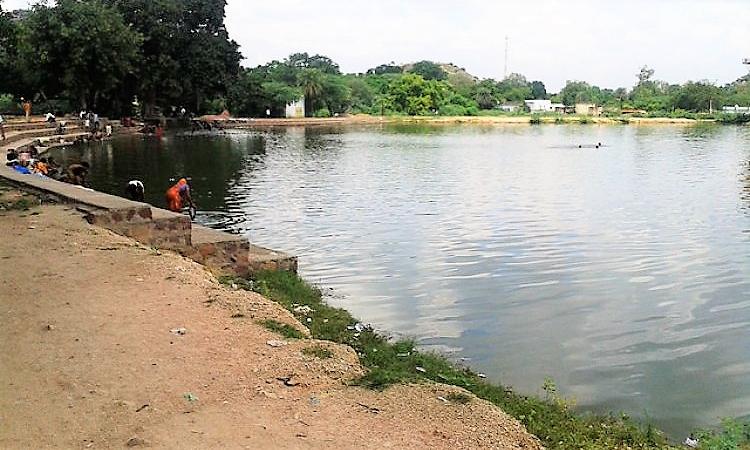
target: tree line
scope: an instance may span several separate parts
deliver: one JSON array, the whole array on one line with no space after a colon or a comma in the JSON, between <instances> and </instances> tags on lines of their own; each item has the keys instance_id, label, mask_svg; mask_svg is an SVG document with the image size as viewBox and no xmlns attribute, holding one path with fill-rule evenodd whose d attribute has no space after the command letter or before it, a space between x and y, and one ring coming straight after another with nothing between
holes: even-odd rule
<instances>
[{"instance_id":1,"label":"tree line","mask_svg":"<svg viewBox=\"0 0 750 450\"><path fill-rule=\"evenodd\" d=\"M459 67L426 61L405 65L383 64L359 74L343 74L338 64L326 56L300 53L256 67L242 68L238 44L229 37L224 23L226 0L59 0L52 6L41 4L16 16L4 11L0 0L0 111L12 106L23 96L44 103L46 108L67 112L82 108L113 115L131 115L135 106L148 116L186 108L194 113L217 113L226 108L238 117L283 116L286 104L304 98L307 115L323 117L349 113L384 115L466 115L499 114L501 105L519 105L530 99L548 99L571 106L577 103L596 103L615 115L627 108L655 116L678 115L705 112L727 105L750 106L750 84L747 76L721 87L705 80L676 85L655 79L653 69L642 68L629 88L607 89L571 79L558 94L549 94L543 82L514 73L502 80L477 79Z\"/></svg>"},{"instance_id":2,"label":"tree line","mask_svg":"<svg viewBox=\"0 0 750 450\"><path fill-rule=\"evenodd\" d=\"M82 108L113 114L130 114L135 98L149 115L162 109L180 105L196 110L204 109L215 98L225 96L229 86L239 77L241 56L236 43L229 38L224 23L226 0L59 0L52 6L40 4L15 16L4 10L0 0L0 92L33 99L52 109L71 111Z\"/></svg>"}]
</instances>

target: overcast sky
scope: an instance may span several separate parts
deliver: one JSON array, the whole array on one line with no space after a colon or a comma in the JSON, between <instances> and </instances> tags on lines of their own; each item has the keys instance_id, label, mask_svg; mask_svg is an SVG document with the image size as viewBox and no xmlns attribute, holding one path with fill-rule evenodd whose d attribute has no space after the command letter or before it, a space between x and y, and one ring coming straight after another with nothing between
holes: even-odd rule
<instances>
[{"instance_id":1,"label":"overcast sky","mask_svg":"<svg viewBox=\"0 0 750 450\"><path fill-rule=\"evenodd\" d=\"M506 36L510 37L509 71L544 81L550 91L557 91L569 79L585 80L603 87L633 86L639 67L647 64L656 70L655 77L675 83L706 79L722 84L733 81L748 72L741 64L742 57L750 57L750 0L509 0L491 2L482 0L228 0L227 25L232 38L241 44L246 66L255 66L300 51L323 54L335 60L345 72L361 72L386 62L406 63L424 59L453 63L480 77L503 78ZM27 0L5 0L6 8L27 5Z\"/></svg>"}]
</instances>

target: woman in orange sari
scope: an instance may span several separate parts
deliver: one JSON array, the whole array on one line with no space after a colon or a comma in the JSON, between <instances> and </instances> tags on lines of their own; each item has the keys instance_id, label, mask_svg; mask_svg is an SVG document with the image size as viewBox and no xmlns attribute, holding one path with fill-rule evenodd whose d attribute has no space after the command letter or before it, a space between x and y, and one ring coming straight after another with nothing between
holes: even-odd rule
<instances>
[{"instance_id":1,"label":"woman in orange sari","mask_svg":"<svg viewBox=\"0 0 750 450\"><path fill-rule=\"evenodd\" d=\"M183 202L187 202L190 207L195 208L190 192L190 188L185 178L182 178L173 186L166 191L166 200L168 207L168 209L174 212L181 212L183 206Z\"/></svg>"}]
</instances>

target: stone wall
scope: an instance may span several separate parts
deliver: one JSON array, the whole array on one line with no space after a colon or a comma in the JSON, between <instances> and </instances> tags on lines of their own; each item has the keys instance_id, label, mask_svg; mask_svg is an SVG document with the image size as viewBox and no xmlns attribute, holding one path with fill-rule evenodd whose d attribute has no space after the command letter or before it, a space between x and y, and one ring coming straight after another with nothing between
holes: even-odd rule
<instances>
[{"instance_id":1,"label":"stone wall","mask_svg":"<svg viewBox=\"0 0 750 450\"><path fill-rule=\"evenodd\" d=\"M0 178L22 190L37 194L43 199L74 205L91 224L134 239L144 244L158 248L176 251L207 267L218 275L236 275L246 277L255 272L269 270L297 271L297 259L283 253L251 245L246 238L192 224L188 216L156 208L149 205L59 182L48 178L31 175L22 175L6 167L0 167Z\"/></svg>"}]
</instances>

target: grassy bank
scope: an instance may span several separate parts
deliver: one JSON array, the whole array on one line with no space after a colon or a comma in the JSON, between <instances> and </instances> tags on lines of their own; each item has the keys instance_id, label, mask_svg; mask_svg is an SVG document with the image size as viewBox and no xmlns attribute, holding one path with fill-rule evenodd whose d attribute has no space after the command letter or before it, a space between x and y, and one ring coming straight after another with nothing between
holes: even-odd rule
<instances>
[{"instance_id":1,"label":"grassy bank","mask_svg":"<svg viewBox=\"0 0 750 450\"><path fill-rule=\"evenodd\" d=\"M600 416L575 414L557 393L553 382L544 383L545 399L520 395L506 387L489 383L478 374L467 368L457 366L438 354L417 351L412 340L393 341L360 323L345 310L329 306L323 300L320 291L295 275L283 272L260 273L251 280L224 278L222 282L260 293L282 305L308 326L314 338L350 345L358 354L361 362L368 370L367 374L354 383L374 389L382 389L392 384L428 380L462 387L479 397L495 404L521 422L550 449L663 449L670 448L663 434L649 426L642 426L624 416Z\"/></svg>"}]
</instances>

